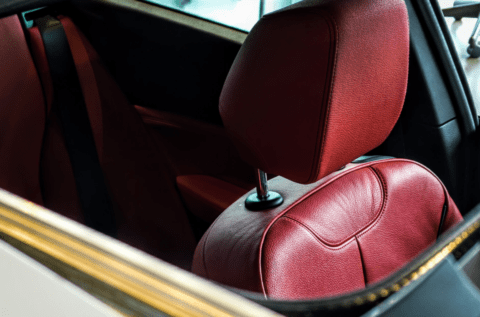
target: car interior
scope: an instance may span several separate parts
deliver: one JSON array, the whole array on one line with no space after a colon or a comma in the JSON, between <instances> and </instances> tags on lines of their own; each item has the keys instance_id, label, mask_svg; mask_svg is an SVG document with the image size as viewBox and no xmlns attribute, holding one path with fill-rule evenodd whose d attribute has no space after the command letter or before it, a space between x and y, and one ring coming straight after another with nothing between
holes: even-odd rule
<instances>
[{"instance_id":1,"label":"car interior","mask_svg":"<svg viewBox=\"0 0 480 317\"><path fill-rule=\"evenodd\" d=\"M471 94L437 3L426 0L307 0L264 16L249 34L186 15L186 21L199 20L198 24L185 22L171 9L135 0L54 0L20 1L6 0L0 6L0 152L0 187L179 267L226 286L267 299L304 300L341 296L379 282L409 263L448 230L455 227L478 202L477 117Z\"/></svg>"}]
</instances>

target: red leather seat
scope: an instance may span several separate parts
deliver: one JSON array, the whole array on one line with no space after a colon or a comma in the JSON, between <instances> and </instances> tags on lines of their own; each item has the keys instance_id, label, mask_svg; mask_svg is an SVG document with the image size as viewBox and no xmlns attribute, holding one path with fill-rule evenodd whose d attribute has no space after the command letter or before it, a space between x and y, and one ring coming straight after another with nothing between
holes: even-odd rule
<instances>
[{"instance_id":1,"label":"red leather seat","mask_svg":"<svg viewBox=\"0 0 480 317\"><path fill-rule=\"evenodd\" d=\"M69 18L61 18L62 23L72 52L83 93L101 165L115 209L118 239L179 266L189 269L195 246L195 240L185 211L175 187L175 178L170 173L162 148L145 127L140 116L133 106L129 104L125 97L104 67L95 51ZM0 158L0 187L83 223L83 214L79 202L72 171L57 114L51 110L52 96L52 85L47 61L41 36L36 26L28 30L32 52L28 48L23 30L17 16L0 19L0 69L3 77L0 81L0 149L3 154Z\"/></svg>"},{"instance_id":2,"label":"red leather seat","mask_svg":"<svg viewBox=\"0 0 480 317\"><path fill-rule=\"evenodd\" d=\"M250 184L238 184L207 175L176 175L167 160L175 160L176 165L192 165L192 161L198 165L218 165L219 159L212 159L206 154L200 160L188 154L186 158L171 154L184 139L172 139L170 144L165 144L166 139L158 138L155 129L159 121L164 125L178 125L180 129L187 127L197 133L207 131L206 136L216 136L209 145L216 147L212 157L219 154L231 158L230 141L224 135L223 128L216 128L155 110L130 105L112 78L105 69L94 49L69 18L61 19L68 38L82 88L101 164L115 204L119 239L177 265L190 269L195 243L183 204L195 215L209 224L227 207L251 188ZM31 53L18 18L13 16L0 20L1 58L0 65L5 71L4 79L0 83L0 148L4 154L0 159L0 187L37 203L79 222L84 222L84 215L80 205L71 166L57 114L52 111L53 88L42 38L37 26L27 30ZM204 144L193 144L205 151ZM192 172L203 172L191 167ZM186 148L192 144L181 144ZM178 194L182 193L183 203ZM227 170L231 167L221 167Z\"/></svg>"},{"instance_id":3,"label":"red leather seat","mask_svg":"<svg viewBox=\"0 0 480 317\"><path fill-rule=\"evenodd\" d=\"M389 159L360 163L348 163L381 144L391 131L401 112L406 92L409 48L408 12L402 0L325 0L321 1L305 1L263 17L249 34L229 73L220 98L220 110L225 126L244 159L252 165L266 172L281 175L268 183L270 188L284 197L283 205L263 211L249 211L244 205L245 195L221 214L200 241L195 252L193 270L197 274L234 287L262 293L267 297L290 299L312 298L339 294L362 288L383 278L405 264L434 242L439 234L463 219L439 178L425 167L413 161L402 159Z\"/></svg>"}]
</instances>

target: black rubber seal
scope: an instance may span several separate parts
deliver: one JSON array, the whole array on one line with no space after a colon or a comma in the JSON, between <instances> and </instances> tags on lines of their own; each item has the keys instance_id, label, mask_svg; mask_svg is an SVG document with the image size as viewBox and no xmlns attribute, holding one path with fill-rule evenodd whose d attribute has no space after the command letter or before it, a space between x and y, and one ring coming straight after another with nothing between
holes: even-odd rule
<instances>
[{"instance_id":1,"label":"black rubber seal","mask_svg":"<svg viewBox=\"0 0 480 317\"><path fill-rule=\"evenodd\" d=\"M248 196L245 201L245 206L248 210L255 211L261 211L273 208L278 206L282 204L284 200L282 196L278 193L270 190L268 196L264 199L259 199L257 193L254 193Z\"/></svg>"}]
</instances>

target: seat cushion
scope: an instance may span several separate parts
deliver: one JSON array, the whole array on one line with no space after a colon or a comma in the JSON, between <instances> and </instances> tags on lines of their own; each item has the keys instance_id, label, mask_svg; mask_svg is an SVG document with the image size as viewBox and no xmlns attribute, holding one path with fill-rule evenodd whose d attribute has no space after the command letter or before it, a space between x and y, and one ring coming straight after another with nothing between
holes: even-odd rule
<instances>
[{"instance_id":1,"label":"seat cushion","mask_svg":"<svg viewBox=\"0 0 480 317\"><path fill-rule=\"evenodd\" d=\"M416 162L400 159L388 159L369 163L349 164L345 169L333 173L314 184L300 185L281 177L275 178L269 182L270 188L284 196L284 203L276 208L260 212L253 212L246 209L242 203L234 204L218 217L197 246L194 259L193 272L227 285L261 293L268 297L286 299L302 299L336 295L362 288L367 284L375 283L406 264L436 240L437 235L462 220L460 213L440 181L431 171ZM443 211L446 215L444 223L440 224Z\"/></svg>"}]
</instances>

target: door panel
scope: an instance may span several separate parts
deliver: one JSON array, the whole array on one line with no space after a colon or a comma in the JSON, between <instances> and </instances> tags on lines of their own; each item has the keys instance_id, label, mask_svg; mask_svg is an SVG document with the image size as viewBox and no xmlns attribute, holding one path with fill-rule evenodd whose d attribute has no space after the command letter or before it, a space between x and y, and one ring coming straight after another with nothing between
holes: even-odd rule
<instances>
[{"instance_id":1,"label":"door panel","mask_svg":"<svg viewBox=\"0 0 480 317\"><path fill-rule=\"evenodd\" d=\"M220 207L232 203L245 192L254 187L253 168L242 161L223 128L218 109L219 96L229 69L246 34L242 32L184 15L185 21L178 18L179 13L138 1L112 1L74 1L70 14L92 43L128 98L131 104L137 104L136 108L152 134L156 137L159 146L169 159L173 172L177 176L204 175L207 183L191 187L186 192L179 183L179 191L183 196L185 204L194 215L208 215L200 219L209 223L221 212ZM234 189L230 195L222 195L222 204L218 202L219 189ZM225 186L209 186L226 182ZM199 201L201 197L201 203L193 204L188 202ZM212 212L208 211L210 205Z\"/></svg>"},{"instance_id":2,"label":"door panel","mask_svg":"<svg viewBox=\"0 0 480 317\"><path fill-rule=\"evenodd\" d=\"M218 100L225 78L246 34L242 32L201 20L192 18L186 22L169 20L168 14L179 14L153 5L131 0L125 1L76 1L73 2L74 9L71 13L75 22L84 32L98 52L132 104L178 114L221 125L218 109ZM167 18L158 14L156 10L160 10L162 14L167 13Z\"/></svg>"}]
</instances>

